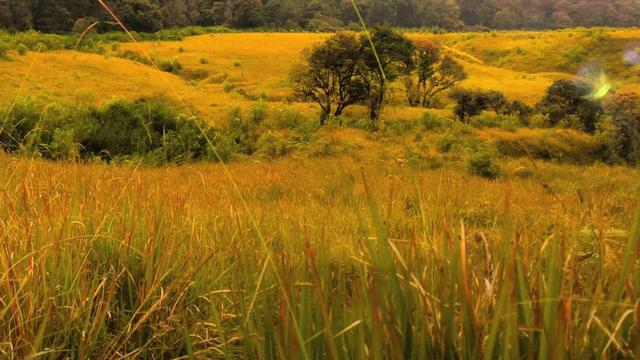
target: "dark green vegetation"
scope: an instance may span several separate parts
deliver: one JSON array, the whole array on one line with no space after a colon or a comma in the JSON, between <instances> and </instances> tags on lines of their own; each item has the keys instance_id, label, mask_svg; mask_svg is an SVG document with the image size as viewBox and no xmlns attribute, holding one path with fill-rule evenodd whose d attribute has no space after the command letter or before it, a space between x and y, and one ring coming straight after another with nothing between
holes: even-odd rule
<instances>
[{"instance_id":1,"label":"dark green vegetation","mask_svg":"<svg viewBox=\"0 0 640 360\"><path fill-rule=\"evenodd\" d=\"M640 20L639 4L632 0L568 0L562 1L540 0L527 1L517 0L405 0L390 2L379 0L365 0L356 2L363 16L372 24L385 24L408 28L479 29L494 28L505 29L528 28L542 29L578 26L637 26ZM305 29L315 31L334 31L344 27L357 28L358 20L350 1L327 0L321 1L259 0L116 0L106 2L132 30L143 32L153 32L163 29L179 27L222 25L235 28ZM113 30L115 25L96 0L2 0L0 4L0 28L15 30L25 30L34 29L45 32L58 32L82 31L95 22L99 31Z\"/></svg>"},{"instance_id":2,"label":"dark green vegetation","mask_svg":"<svg viewBox=\"0 0 640 360\"><path fill-rule=\"evenodd\" d=\"M217 142L218 134L207 126L193 119L177 113L174 104L158 99L143 99L135 102L120 100L107 103L100 107L87 104L50 104L46 106L28 101L17 102L14 106L0 110L0 118L4 120L0 136L0 143L5 151L37 155L45 158L71 160L98 158L109 161L139 156L145 158L149 163L180 162L214 158L208 149L207 136Z\"/></svg>"},{"instance_id":3,"label":"dark green vegetation","mask_svg":"<svg viewBox=\"0 0 640 360\"><path fill-rule=\"evenodd\" d=\"M99 33L91 32L83 36L79 33L69 34L58 34L42 33L35 31L30 31L11 33L0 31L0 58L8 50L15 50L22 54L29 51L75 50L96 53L104 53L110 48L117 47L118 43L131 41L130 37L122 31L115 32ZM141 33L133 32L132 34L138 41L151 41L180 40L186 37L211 33L223 33L232 31L224 27L215 26L211 27L194 27L164 30L153 33ZM144 62L148 60L140 58L135 61ZM131 54L123 53L122 57L132 56Z\"/></svg>"}]
</instances>

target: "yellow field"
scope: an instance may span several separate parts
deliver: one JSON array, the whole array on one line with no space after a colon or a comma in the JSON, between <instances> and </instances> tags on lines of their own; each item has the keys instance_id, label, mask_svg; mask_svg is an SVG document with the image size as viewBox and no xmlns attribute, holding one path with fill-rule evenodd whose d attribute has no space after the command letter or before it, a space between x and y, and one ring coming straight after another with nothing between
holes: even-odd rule
<instances>
[{"instance_id":1,"label":"yellow field","mask_svg":"<svg viewBox=\"0 0 640 360\"><path fill-rule=\"evenodd\" d=\"M177 98L199 113L200 117L216 123L223 121L229 108L236 106L243 108L250 106L252 101L246 99L264 94L275 107L279 107L289 94L288 74L292 66L301 60L303 50L324 39L327 34L291 33L234 33L202 35L172 42L144 42L137 44L123 44L117 49L107 49L107 55L86 54L69 51L48 52L41 54L30 53L25 56L13 56L13 61L0 61L0 71L3 81L0 85L0 95L5 103L17 93L27 74L30 74L20 94L47 100L66 99L90 95L97 103L115 97L135 98L146 95L161 94ZM447 51L464 65L470 76L461 87L503 91L509 98L533 104L539 100L554 79L573 77L573 73L557 71L563 60L563 51L588 40L580 32L561 31L557 32L506 32L479 34L450 34L444 35L410 34L411 38L430 37L448 47ZM141 54L145 51L154 58L165 60L178 59L189 72L200 71L205 78L190 81L168 73L157 72L151 67L115 57L118 51L130 50ZM640 37L640 30L610 31L613 45L619 42L631 43ZM590 59L610 62L619 69L612 57L620 58L619 50L613 55L602 52L590 55ZM612 79L622 87L632 90L636 87L635 78L628 76L624 79ZM399 106L385 117L392 117L396 114L416 114L414 110ZM234 85L237 91L226 93L222 85L225 81ZM313 105L303 105L302 109L311 112L317 111ZM402 90L399 84L398 98L401 102Z\"/></svg>"}]
</instances>

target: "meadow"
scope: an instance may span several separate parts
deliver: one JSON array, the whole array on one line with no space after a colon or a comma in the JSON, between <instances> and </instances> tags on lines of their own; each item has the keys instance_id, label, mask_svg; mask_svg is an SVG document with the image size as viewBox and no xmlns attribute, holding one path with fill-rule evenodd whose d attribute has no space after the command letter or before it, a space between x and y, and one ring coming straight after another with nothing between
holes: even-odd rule
<instances>
[{"instance_id":1,"label":"meadow","mask_svg":"<svg viewBox=\"0 0 640 360\"><path fill-rule=\"evenodd\" d=\"M104 104L161 95L170 99L177 109L217 128L234 128L237 118L263 116L252 154L234 155L228 163L202 161L156 166L136 157L106 163L97 159L49 161L26 149L0 155L0 357L10 359L312 359L482 358L487 359L640 358L640 192L637 167L606 163L599 137L571 129L525 127L494 123L490 119L464 124L452 120L451 101L443 96L437 108L427 110L403 105L400 87L395 90L383 114L381 131L372 134L360 123L367 110L355 105L345 113L345 123L317 128L317 106L291 101L288 74L305 49L329 36L325 34L279 33L216 33L187 37L179 41L152 40L139 43L102 43L100 51L49 50L7 51L8 60L0 61L0 105L21 104L28 99L52 106L37 110L43 119L66 114L61 104ZM575 29L553 32L508 32L441 34L410 33L411 38L428 37L443 45L469 72L462 88L501 91L511 99L534 105L554 80L574 78L583 63L599 61L619 90L637 87L634 69L619 61L622 52L640 39L640 30ZM163 63L179 62L182 71L160 72L139 59L145 53ZM97 119L105 109L91 109Z\"/></svg>"}]
</instances>

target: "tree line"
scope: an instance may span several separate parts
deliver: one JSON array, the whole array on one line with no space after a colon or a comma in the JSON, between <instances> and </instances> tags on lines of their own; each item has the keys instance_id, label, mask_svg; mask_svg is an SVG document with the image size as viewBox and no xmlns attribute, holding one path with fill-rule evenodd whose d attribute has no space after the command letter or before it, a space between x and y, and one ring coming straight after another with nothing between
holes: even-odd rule
<instances>
[{"instance_id":1,"label":"tree line","mask_svg":"<svg viewBox=\"0 0 640 360\"><path fill-rule=\"evenodd\" d=\"M357 0L356 3L363 17L371 24L382 24L410 28L439 28L449 30L480 30L488 28L507 29L525 28L542 29L581 26L637 26L640 21L640 1L635 0L403 0ZM201 26L223 25L234 28L258 28L322 31L334 31L358 26L358 19L351 0L132 0L112 0L106 2L121 18L130 29L141 32L153 32L163 29L196 25ZM12 31L21 31L33 29L44 32L65 33L74 30L82 30L95 22L99 22L98 30L106 31L115 29L115 25L95 0L0 0L0 28Z\"/></svg>"}]
</instances>

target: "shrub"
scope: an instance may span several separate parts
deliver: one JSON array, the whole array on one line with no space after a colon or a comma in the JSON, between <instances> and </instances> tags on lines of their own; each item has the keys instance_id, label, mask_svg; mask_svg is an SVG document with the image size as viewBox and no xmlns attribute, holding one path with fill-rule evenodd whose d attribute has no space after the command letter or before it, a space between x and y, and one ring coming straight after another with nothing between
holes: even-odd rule
<instances>
[{"instance_id":1,"label":"shrub","mask_svg":"<svg viewBox=\"0 0 640 360\"><path fill-rule=\"evenodd\" d=\"M248 155L255 153L256 149L256 143L259 136L257 128L253 122L245 120L240 109L238 108L233 108L229 114L229 125L227 133L232 140L236 147L236 152L241 154Z\"/></svg>"},{"instance_id":2,"label":"shrub","mask_svg":"<svg viewBox=\"0 0 640 360\"><path fill-rule=\"evenodd\" d=\"M261 135L257 142L257 153L262 156L270 158L277 158L285 155L291 150L292 146L290 142L281 134L277 132L271 131L267 131Z\"/></svg>"},{"instance_id":3,"label":"shrub","mask_svg":"<svg viewBox=\"0 0 640 360\"><path fill-rule=\"evenodd\" d=\"M28 99L16 102L13 108L9 107L4 109L0 112L0 119L4 120L0 137L0 144L5 151L12 152L19 150L26 140L27 135L36 127L42 117L43 107Z\"/></svg>"},{"instance_id":4,"label":"shrub","mask_svg":"<svg viewBox=\"0 0 640 360\"><path fill-rule=\"evenodd\" d=\"M7 51L7 47L3 44L0 43L0 60L7 60L8 58Z\"/></svg>"},{"instance_id":5,"label":"shrub","mask_svg":"<svg viewBox=\"0 0 640 360\"><path fill-rule=\"evenodd\" d=\"M299 111L295 109L289 108L280 108L274 112L273 117L273 121L276 127L286 129L293 129L298 128L307 121L306 117Z\"/></svg>"},{"instance_id":6,"label":"shrub","mask_svg":"<svg viewBox=\"0 0 640 360\"><path fill-rule=\"evenodd\" d=\"M416 122L399 119L392 121L388 121L384 123L384 131L391 133L395 135L402 135L407 133L411 131L415 128Z\"/></svg>"},{"instance_id":7,"label":"shrub","mask_svg":"<svg viewBox=\"0 0 640 360\"><path fill-rule=\"evenodd\" d=\"M58 160L75 160L79 158L80 154L80 145L76 141L73 129L56 128L53 133L53 137L50 146L49 144L50 158Z\"/></svg>"},{"instance_id":8,"label":"shrub","mask_svg":"<svg viewBox=\"0 0 640 360\"><path fill-rule=\"evenodd\" d=\"M526 118L529 127L534 128L547 128L552 126L550 120L548 116L540 113L536 113Z\"/></svg>"},{"instance_id":9,"label":"shrub","mask_svg":"<svg viewBox=\"0 0 640 360\"><path fill-rule=\"evenodd\" d=\"M454 146L458 144L458 138L452 134L448 133L443 135L437 140L437 144L439 151L444 152L442 153L447 153L453 150Z\"/></svg>"},{"instance_id":10,"label":"shrub","mask_svg":"<svg viewBox=\"0 0 640 360\"><path fill-rule=\"evenodd\" d=\"M171 60L162 60L158 62L159 69L165 72L173 73L174 74L178 74L182 71L183 67L181 63L180 63L178 59L175 59Z\"/></svg>"},{"instance_id":11,"label":"shrub","mask_svg":"<svg viewBox=\"0 0 640 360\"><path fill-rule=\"evenodd\" d=\"M19 55L22 56L26 55L28 48L23 44L21 43L17 45L16 49Z\"/></svg>"},{"instance_id":12,"label":"shrub","mask_svg":"<svg viewBox=\"0 0 640 360\"><path fill-rule=\"evenodd\" d=\"M241 61L237 60L234 60L232 63L234 67L238 67L238 68L242 66L242 65Z\"/></svg>"},{"instance_id":13,"label":"shrub","mask_svg":"<svg viewBox=\"0 0 640 360\"><path fill-rule=\"evenodd\" d=\"M436 130L441 129L446 126L451 124L451 120L447 118L438 115L430 111L426 111L419 119L419 124L426 130Z\"/></svg>"},{"instance_id":14,"label":"shrub","mask_svg":"<svg viewBox=\"0 0 640 360\"><path fill-rule=\"evenodd\" d=\"M4 129L0 135L0 144L5 151L14 152L25 150L45 158L75 160L73 159L99 157L108 161L133 157L141 157L147 162L181 162L199 159L212 159L205 134L211 138L215 136L214 130L194 119L185 117L174 110L176 106L160 98L152 98L134 101L116 100L99 107L79 103L74 105L58 104L50 104L46 108L29 101L19 101L10 112L6 109L0 111L0 116L7 119Z\"/></svg>"},{"instance_id":15,"label":"shrub","mask_svg":"<svg viewBox=\"0 0 640 360\"><path fill-rule=\"evenodd\" d=\"M266 102L262 100L258 100L254 105L249 111L248 117L250 121L251 121L255 124L259 124L263 122L266 118L268 113L268 107Z\"/></svg>"},{"instance_id":16,"label":"shrub","mask_svg":"<svg viewBox=\"0 0 640 360\"><path fill-rule=\"evenodd\" d=\"M224 92L229 93L234 90L236 86L232 83L226 80L222 83L222 85Z\"/></svg>"},{"instance_id":17,"label":"shrub","mask_svg":"<svg viewBox=\"0 0 640 360\"><path fill-rule=\"evenodd\" d=\"M470 125L477 128L482 128L499 127L502 122L502 118L498 115L494 113L486 112L482 112L481 114L471 117L469 121Z\"/></svg>"},{"instance_id":18,"label":"shrub","mask_svg":"<svg viewBox=\"0 0 640 360\"><path fill-rule=\"evenodd\" d=\"M515 131L521 125L520 120L518 117L511 115L501 115L491 112L484 112L479 115L475 116L470 119L470 125L477 128L495 128L499 127L511 131Z\"/></svg>"},{"instance_id":19,"label":"shrub","mask_svg":"<svg viewBox=\"0 0 640 360\"><path fill-rule=\"evenodd\" d=\"M480 150L470 155L467 162L468 170L471 174L482 177L488 179L496 179L500 174L501 170L496 158L495 154L487 150Z\"/></svg>"},{"instance_id":20,"label":"shrub","mask_svg":"<svg viewBox=\"0 0 640 360\"><path fill-rule=\"evenodd\" d=\"M208 64L209 62L209 60L207 58L203 57L201 57L199 61L201 65L202 64Z\"/></svg>"}]
</instances>

